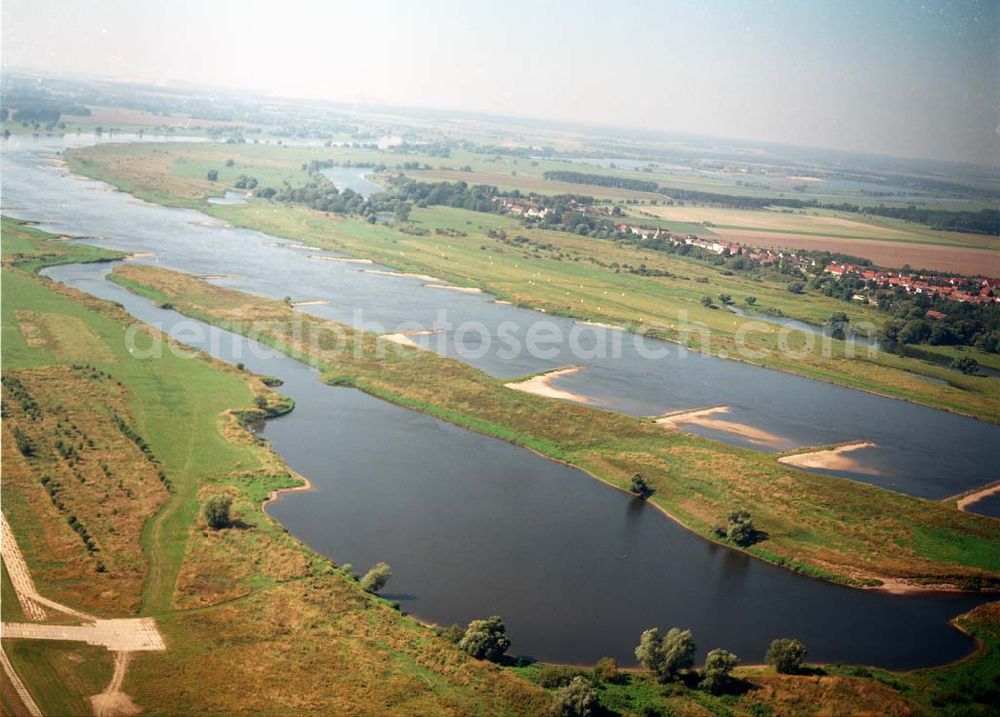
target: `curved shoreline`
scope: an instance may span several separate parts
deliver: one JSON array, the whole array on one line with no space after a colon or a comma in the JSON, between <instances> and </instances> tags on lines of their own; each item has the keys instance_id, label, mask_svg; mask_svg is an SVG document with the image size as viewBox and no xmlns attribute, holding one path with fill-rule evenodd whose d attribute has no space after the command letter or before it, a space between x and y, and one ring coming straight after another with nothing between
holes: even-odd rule
<instances>
[{"instance_id":1,"label":"curved shoreline","mask_svg":"<svg viewBox=\"0 0 1000 717\"><path fill-rule=\"evenodd\" d=\"M999 480L978 489L945 499L948 502L955 501L957 509L966 512L974 512L967 509L983 499L996 494L1000 494L1000 480Z\"/></svg>"},{"instance_id":2,"label":"curved shoreline","mask_svg":"<svg viewBox=\"0 0 1000 717\"><path fill-rule=\"evenodd\" d=\"M886 398L901 401L974 419L993 425L1000 425L1000 415L994 417L979 415L950 406L930 403L899 395L812 375L787 368L771 366L744 358L728 355L724 358L710 352L709 355L722 360L730 360L768 370L776 371L798 377ZM189 209L190 207L182 203L172 203L160 197L147 199L114 183L111 178L103 178L83 173L81 167L69 169L68 176L106 185L114 190L128 193L137 198L163 207ZM277 238L283 238L290 242L299 242L299 246L323 250L330 250L316 243L304 244L309 239L294 239L273 234ZM404 273L407 267L400 267L390 258L379 258L377 262ZM520 308L545 313L544 309L520 301L514 302L505 302ZM493 292L488 283L484 283L476 293L481 293L502 296L503 292ZM589 321L588 317L577 315L571 311L558 314L574 320ZM680 346L686 346L681 341L664 336L653 339ZM355 258L355 263L375 263L372 259ZM209 207L203 210L196 209L207 216L215 218ZM618 327L631 334L643 336L640 332L624 327ZM355 256L348 248L335 249L346 255ZM264 232L259 228L240 224L250 230ZM142 144L138 142L126 142L121 144ZM610 321L617 321L616 317L611 317Z\"/></svg>"}]
</instances>

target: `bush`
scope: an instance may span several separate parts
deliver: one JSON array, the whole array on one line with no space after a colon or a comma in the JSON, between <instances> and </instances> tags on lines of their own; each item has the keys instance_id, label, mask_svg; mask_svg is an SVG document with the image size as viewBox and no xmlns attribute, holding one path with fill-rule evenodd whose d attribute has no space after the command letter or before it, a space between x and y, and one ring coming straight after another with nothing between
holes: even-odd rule
<instances>
[{"instance_id":1,"label":"bush","mask_svg":"<svg viewBox=\"0 0 1000 717\"><path fill-rule=\"evenodd\" d=\"M644 497L649 495L652 491L646 480L638 473L632 476L630 483L630 491L637 496Z\"/></svg>"},{"instance_id":2,"label":"bush","mask_svg":"<svg viewBox=\"0 0 1000 717\"><path fill-rule=\"evenodd\" d=\"M19 452L25 457L30 457L35 455L35 446L31 439L18 427L13 427L12 432Z\"/></svg>"},{"instance_id":3,"label":"bush","mask_svg":"<svg viewBox=\"0 0 1000 717\"><path fill-rule=\"evenodd\" d=\"M586 676L586 670L572 665L552 664L545 664L541 666L538 675L538 684L544 688L549 689L564 687L571 683L576 678Z\"/></svg>"},{"instance_id":4,"label":"bush","mask_svg":"<svg viewBox=\"0 0 1000 717\"><path fill-rule=\"evenodd\" d=\"M212 529L217 530L231 526L231 518L230 514L232 502L232 498L227 495L217 494L209 497L203 508L203 516L206 522Z\"/></svg>"},{"instance_id":5,"label":"bush","mask_svg":"<svg viewBox=\"0 0 1000 717\"><path fill-rule=\"evenodd\" d=\"M717 526L713 529L718 537L724 538L741 547L746 547L758 541L759 535L753 524L750 513L744 510L739 510L729 513L725 527Z\"/></svg>"},{"instance_id":6,"label":"bush","mask_svg":"<svg viewBox=\"0 0 1000 717\"><path fill-rule=\"evenodd\" d=\"M964 374L969 375L975 375L979 369L979 363L975 358L965 356L954 359L950 364L950 368L960 371Z\"/></svg>"},{"instance_id":7,"label":"bush","mask_svg":"<svg viewBox=\"0 0 1000 717\"><path fill-rule=\"evenodd\" d=\"M472 621L458 644L459 648L475 658L496 661L505 653L510 644L510 640L506 635L506 627L501 617L493 616L487 619Z\"/></svg>"},{"instance_id":8,"label":"bush","mask_svg":"<svg viewBox=\"0 0 1000 717\"><path fill-rule=\"evenodd\" d=\"M594 714L598 705L597 695L592 684L585 677L575 677L569 684L556 692L553 697L552 713L561 717L589 717Z\"/></svg>"},{"instance_id":9,"label":"bush","mask_svg":"<svg viewBox=\"0 0 1000 717\"><path fill-rule=\"evenodd\" d=\"M619 684L624 681L624 673L622 673L615 659L611 657L603 657L595 665L593 669L593 676L596 681L606 683L615 684Z\"/></svg>"},{"instance_id":10,"label":"bush","mask_svg":"<svg viewBox=\"0 0 1000 717\"><path fill-rule=\"evenodd\" d=\"M360 583L361 587L366 591L372 593L377 593L382 589L391 577L391 568L386 562L379 562L374 566L361 578Z\"/></svg>"},{"instance_id":11,"label":"bush","mask_svg":"<svg viewBox=\"0 0 1000 717\"><path fill-rule=\"evenodd\" d=\"M209 170L207 173L207 177L208 181L215 182L218 178L218 170Z\"/></svg>"},{"instance_id":12,"label":"bush","mask_svg":"<svg viewBox=\"0 0 1000 717\"><path fill-rule=\"evenodd\" d=\"M454 644L458 644L464 635L464 630L457 624L453 624L448 627L436 627L435 630L437 634Z\"/></svg>"},{"instance_id":13,"label":"bush","mask_svg":"<svg viewBox=\"0 0 1000 717\"><path fill-rule=\"evenodd\" d=\"M718 693L724 690L731 682L731 672L740 662L739 658L733 653L724 649L715 649L708 653L706 660L702 679L699 686L713 693Z\"/></svg>"},{"instance_id":14,"label":"bush","mask_svg":"<svg viewBox=\"0 0 1000 717\"><path fill-rule=\"evenodd\" d=\"M802 661L807 651L805 646L801 641L794 639L780 638L772 641L766 654L766 661L780 674L794 674L800 671L802 666Z\"/></svg>"}]
</instances>

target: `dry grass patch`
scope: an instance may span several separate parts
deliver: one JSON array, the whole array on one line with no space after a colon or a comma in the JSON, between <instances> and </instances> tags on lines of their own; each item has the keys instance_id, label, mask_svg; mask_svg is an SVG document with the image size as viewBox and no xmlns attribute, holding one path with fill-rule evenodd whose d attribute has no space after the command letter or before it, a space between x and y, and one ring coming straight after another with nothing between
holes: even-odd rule
<instances>
[{"instance_id":1,"label":"dry grass patch","mask_svg":"<svg viewBox=\"0 0 1000 717\"><path fill-rule=\"evenodd\" d=\"M124 433L114 417L130 425L125 389L98 369L80 365L4 372L4 509L18 529L26 559L32 567L41 593L99 614L128 614L136 612L146 565L139 538L144 523L166 499L167 492L160 478L160 468ZM23 455L15 436L20 434L30 447L30 456Z\"/></svg>"}]
</instances>

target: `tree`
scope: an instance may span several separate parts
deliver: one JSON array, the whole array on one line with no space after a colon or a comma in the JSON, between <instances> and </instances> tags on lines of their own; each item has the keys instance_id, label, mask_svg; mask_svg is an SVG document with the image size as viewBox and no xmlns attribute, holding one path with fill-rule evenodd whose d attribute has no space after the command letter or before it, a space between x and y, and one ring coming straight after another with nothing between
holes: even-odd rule
<instances>
[{"instance_id":1,"label":"tree","mask_svg":"<svg viewBox=\"0 0 1000 717\"><path fill-rule=\"evenodd\" d=\"M647 497L652 491L650 487L644 478L640 474L636 473L633 476L630 482L630 491L634 494L640 497Z\"/></svg>"},{"instance_id":2,"label":"tree","mask_svg":"<svg viewBox=\"0 0 1000 717\"><path fill-rule=\"evenodd\" d=\"M676 679L681 670L689 669L693 666L696 646L690 630L682 630L675 627L670 629L664 638L662 647L664 659L661 670L662 674L661 681L668 681Z\"/></svg>"},{"instance_id":3,"label":"tree","mask_svg":"<svg viewBox=\"0 0 1000 717\"><path fill-rule=\"evenodd\" d=\"M750 295L745 297L745 303L750 306L752 306L757 303L757 299L754 295Z\"/></svg>"},{"instance_id":4,"label":"tree","mask_svg":"<svg viewBox=\"0 0 1000 717\"><path fill-rule=\"evenodd\" d=\"M797 639L780 638L772 641L766 654L766 661L780 674L793 674L799 672L802 666L802 661L807 651L805 645Z\"/></svg>"},{"instance_id":5,"label":"tree","mask_svg":"<svg viewBox=\"0 0 1000 717\"><path fill-rule=\"evenodd\" d=\"M665 636L661 638L658 628L651 628L642 633L639 644L635 651L635 655L640 664L655 675L658 681L665 683L676 679L681 670L689 669L693 664L696 647L690 630L684 630L674 627L669 630Z\"/></svg>"},{"instance_id":6,"label":"tree","mask_svg":"<svg viewBox=\"0 0 1000 717\"><path fill-rule=\"evenodd\" d=\"M733 653L724 649L715 649L708 653L706 660L700 687L714 693L718 693L724 690L731 682L731 672L740 662L739 658Z\"/></svg>"},{"instance_id":7,"label":"tree","mask_svg":"<svg viewBox=\"0 0 1000 717\"><path fill-rule=\"evenodd\" d=\"M700 300L702 305L706 307L711 307L713 303L713 300L711 296L706 295Z\"/></svg>"},{"instance_id":8,"label":"tree","mask_svg":"<svg viewBox=\"0 0 1000 717\"><path fill-rule=\"evenodd\" d=\"M741 547L745 547L757 542L760 536L753 524L750 513L744 510L736 510L728 514L726 526L715 526L714 531L719 538L726 539Z\"/></svg>"},{"instance_id":9,"label":"tree","mask_svg":"<svg viewBox=\"0 0 1000 717\"><path fill-rule=\"evenodd\" d=\"M386 562L380 562L375 565L361 578L360 583L361 587L366 591L372 593L377 593L382 589L391 577L391 568Z\"/></svg>"},{"instance_id":10,"label":"tree","mask_svg":"<svg viewBox=\"0 0 1000 717\"><path fill-rule=\"evenodd\" d=\"M590 681L583 677L577 675L569 684L555 692L553 696L552 713L561 717L589 717L595 713L598 703L596 692Z\"/></svg>"},{"instance_id":11,"label":"tree","mask_svg":"<svg viewBox=\"0 0 1000 717\"><path fill-rule=\"evenodd\" d=\"M805 288L805 284L801 282L792 282L787 285L787 289L792 293L796 294L800 294L804 293Z\"/></svg>"},{"instance_id":12,"label":"tree","mask_svg":"<svg viewBox=\"0 0 1000 717\"><path fill-rule=\"evenodd\" d=\"M967 356L955 358L950 364L950 368L958 370L967 375L975 375L979 369L979 363L975 358Z\"/></svg>"},{"instance_id":13,"label":"tree","mask_svg":"<svg viewBox=\"0 0 1000 717\"><path fill-rule=\"evenodd\" d=\"M510 640L506 634L506 627L501 617L493 616L486 619L472 621L458 644L459 648L477 659L496 661L504 654L510 645Z\"/></svg>"},{"instance_id":14,"label":"tree","mask_svg":"<svg viewBox=\"0 0 1000 717\"><path fill-rule=\"evenodd\" d=\"M207 173L207 179L211 182L215 182L218 178L218 170L209 170Z\"/></svg>"},{"instance_id":15,"label":"tree","mask_svg":"<svg viewBox=\"0 0 1000 717\"><path fill-rule=\"evenodd\" d=\"M733 300L730 294L723 293L719 295L720 301L725 305L729 305L733 303Z\"/></svg>"},{"instance_id":16,"label":"tree","mask_svg":"<svg viewBox=\"0 0 1000 717\"><path fill-rule=\"evenodd\" d=\"M212 529L217 530L231 526L231 516L230 514L232 502L231 496L220 494L214 494L208 498L203 508L203 516L206 522Z\"/></svg>"}]
</instances>

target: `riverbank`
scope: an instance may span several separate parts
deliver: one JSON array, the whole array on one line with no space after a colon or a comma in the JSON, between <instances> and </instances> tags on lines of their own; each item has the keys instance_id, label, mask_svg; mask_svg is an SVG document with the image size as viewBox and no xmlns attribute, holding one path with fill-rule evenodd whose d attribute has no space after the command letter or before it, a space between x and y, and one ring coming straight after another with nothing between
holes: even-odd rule
<instances>
[{"instance_id":1,"label":"riverbank","mask_svg":"<svg viewBox=\"0 0 1000 717\"><path fill-rule=\"evenodd\" d=\"M737 435L756 445L772 447L777 447L785 443L784 439L774 434L749 425L717 418L718 415L731 413L731 408L727 406L717 406L708 408L677 412L664 415L655 419L656 425L673 430L681 430L684 425L693 425Z\"/></svg>"},{"instance_id":2,"label":"riverbank","mask_svg":"<svg viewBox=\"0 0 1000 717\"><path fill-rule=\"evenodd\" d=\"M550 231L524 229L508 218L439 207L413 210L414 222L465 231L470 223L516 229L536 243L553 244L555 252L576 259L564 268L526 250L511 253L506 245L477 231L466 237L449 237L448 253L442 253L439 238L404 235L393 227L375 226L350 218L332 220L305 208L281 205L266 213L251 207L212 207L207 211L232 223L386 264L400 271L440 277L459 286L477 288L521 306L587 321L621 326L699 350L699 326L711 329L710 353L892 398L916 402L993 422L1000 422L1000 381L974 380L948 368L880 352L876 359L845 359L846 343L834 340L832 356L825 356L819 346L798 356L778 350L776 326L738 339L729 314L704 308L691 293L691 279L710 284L704 289L732 295L754 294L758 305L812 323L823 323L832 312L843 310L843 303L822 296L791 296L784 285L723 276L717 271L679 258ZM110 173L98 150L70 153L71 169L127 187L143 196L148 192L163 200L163 187L179 186L170 173L135 176L136 168L119 164ZM632 265L639 263L670 275L663 278L611 272L605 267ZM872 309L852 305L851 311L877 323L883 319ZM685 335L676 312L685 311L694 330ZM917 364L921 373L945 381L948 385L934 384L912 373ZM171 148L175 151L199 153L199 148ZM188 206L187 199L178 194L176 206ZM751 358L758 350L768 353L765 358ZM545 274L550 280L534 281L537 274ZM85 155L87 164L73 159Z\"/></svg>"},{"instance_id":3,"label":"riverbank","mask_svg":"<svg viewBox=\"0 0 1000 717\"><path fill-rule=\"evenodd\" d=\"M401 361L377 357L374 336L335 326L364 348L360 355L332 354L310 344L309 335L333 329L334 323L303 315L302 336L291 336L283 318L289 309L278 302L199 282L192 277L147 266L122 265L113 272L115 281L168 298L180 309L239 332L239 321L262 329L259 337L286 352L303 352L333 382L353 386L403 406L427 412L454 423L534 449L548 457L567 462L622 487L635 472L641 472L656 490L653 499L686 527L711 540L711 528L735 505L751 511L759 529L766 530L770 539L747 550L750 554L809 574L855 584L877 584L884 580L902 580L918 586L956 586L973 577L991 583L997 576L997 557L989 557L1000 541L991 520L855 482L819 475L789 472L769 456L670 431L642 420L523 393L511 393L500 383L467 366L425 351ZM919 542L899 543L904 526L920 525L937 537L933 552ZM940 561L941 548L956 541L948 562ZM971 540L982 548L969 552L957 546ZM814 536L804 543L797 535Z\"/></svg>"},{"instance_id":4,"label":"riverbank","mask_svg":"<svg viewBox=\"0 0 1000 717\"><path fill-rule=\"evenodd\" d=\"M572 401L577 403L586 404L590 403L590 398L568 391L556 388L550 384L558 378L578 373L584 369L580 366L569 366L532 377L522 381L508 382L504 384L506 388L543 397Z\"/></svg>"}]
</instances>

